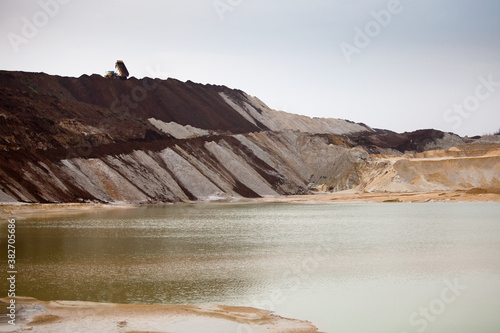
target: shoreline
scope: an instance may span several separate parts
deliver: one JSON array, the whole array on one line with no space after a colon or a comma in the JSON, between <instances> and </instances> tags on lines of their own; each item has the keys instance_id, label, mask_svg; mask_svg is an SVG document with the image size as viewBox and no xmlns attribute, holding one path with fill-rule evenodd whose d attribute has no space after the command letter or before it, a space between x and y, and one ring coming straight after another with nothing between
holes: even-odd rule
<instances>
[{"instance_id":1,"label":"shoreline","mask_svg":"<svg viewBox=\"0 0 500 333\"><path fill-rule=\"evenodd\" d=\"M92 211L92 212L99 211L107 211L115 209L131 209L139 207L137 205L126 203L48 203L0 203L0 219L15 218L20 220L28 218L39 217L48 217L62 215L76 215Z\"/></svg>"},{"instance_id":2,"label":"shoreline","mask_svg":"<svg viewBox=\"0 0 500 333\"><path fill-rule=\"evenodd\" d=\"M204 333L234 333L241 332L264 333L281 333L285 332L304 333L319 333L318 329L310 322L301 320L285 318L277 315L270 311L247 307L226 306L218 305L159 305L102 303L75 301L42 301L28 297L15 297L16 311L16 325L0 325L0 332L4 333L21 331L63 333L70 332L78 333L91 332L156 333L166 333L170 332L187 333L198 331L201 326ZM2 298L0 303L4 309L11 299ZM2 317L7 316L1 311Z\"/></svg>"},{"instance_id":3,"label":"shoreline","mask_svg":"<svg viewBox=\"0 0 500 333\"><path fill-rule=\"evenodd\" d=\"M34 217L48 217L60 215L74 215L92 211L104 211L116 209L132 209L149 205L223 203L296 203L309 204L332 203L412 203L439 202L500 202L500 189L494 188L490 189L481 189L427 192L383 192L359 193L351 190L331 193L322 193L256 198L244 198L233 200L195 201L176 203L144 203L140 204L126 203L9 203L0 203L0 219L14 218L23 219Z\"/></svg>"},{"instance_id":4,"label":"shoreline","mask_svg":"<svg viewBox=\"0 0 500 333\"><path fill-rule=\"evenodd\" d=\"M321 193L306 195L299 195L276 197L253 199L257 202L301 203L400 203L415 203L438 202L500 202L500 189L474 189L470 190L423 192L370 192L358 193L351 190L347 191L330 193Z\"/></svg>"},{"instance_id":5,"label":"shoreline","mask_svg":"<svg viewBox=\"0 0 500 333\"><path fill-rule=\"evenodd\" d=\"M103 332L141 333L194 332L200 327L207 327L204 332L230 333L243 332L271 332L319 333L318 328L308 321L285 318L270 311L247 307L216 305L176 305L120 304L74 301L42 301L27 297L15 297L18 315L15 326L7 325L5 310L0 310L0 332L18 332L28 330L34 332L44 332L49 331L54 333L98 331ZM233 204L283 203L298 204L393 203L415 203L438 202L450 203L465 202L500 202L500 189L474 189L466 191L449 191L394 193L357 193L353 190L334 193L318 193L314 194L217 201L184 202L184 204L210 203ZM0 203L0 223L7 222L8 217L21 220L35 217L48 218L55 216L63 216L103 211L131 209L147 206L143 204L58 203L52 204ZM9 298L2 298L0 305L7 304Z\"/></svg>"}]
</instances>

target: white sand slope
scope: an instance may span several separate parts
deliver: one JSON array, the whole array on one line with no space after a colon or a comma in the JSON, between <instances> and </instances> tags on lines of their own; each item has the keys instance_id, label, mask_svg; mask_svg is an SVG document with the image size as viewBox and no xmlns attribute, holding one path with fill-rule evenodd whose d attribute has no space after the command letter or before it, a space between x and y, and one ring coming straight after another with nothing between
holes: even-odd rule
<instances>
[{"instance_id":1,"label":"white sand slope","mask_svg":"<svg viewBox=\"0 0 500 333\"><path fill-rule=\"evenodd\" d=\"M273 131L293 130L305 133L317 133L342 134L367 131L374 131L366 125L356 123L341 119L333 118L313 118L306 116L289 113L281 111L277 111L270 108L258 98L245 94L247 101L239 102L232 99L224 93L220 91L219 95L224 99L224 101L239 113L247 120L255 125L262 124Z\"/></svg>"}]
</instances>

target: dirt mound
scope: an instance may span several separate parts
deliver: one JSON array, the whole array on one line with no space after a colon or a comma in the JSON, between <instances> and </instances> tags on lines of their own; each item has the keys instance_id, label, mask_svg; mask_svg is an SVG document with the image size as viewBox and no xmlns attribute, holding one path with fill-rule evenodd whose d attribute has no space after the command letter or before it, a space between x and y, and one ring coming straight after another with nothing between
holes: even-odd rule
<instances>
[{"instance_id":1,"label":"dirt mound","mask_svg":"<svg viewBox=\"0 0 500 333\"><path fill-rule=\"evenodd\" d=\"M0 147L4 150L16 150L24 148L32 148L45 149L84 145L97 146L105 143L168 137L146 120L152 118L167 122L175 122L181 125L190 125L197 128L230 133L243 133L268 129L261 124L256 125L248 121L226 103L218 94L222 91L235 97L244 93L221 86L202 85L189 82L184 83L173 79L163 80L144 79L112 80L95 75L76 78L53 76L40 73L6 72L1 70L0 75L0 139Z\"/></svg>"}]
</instances>

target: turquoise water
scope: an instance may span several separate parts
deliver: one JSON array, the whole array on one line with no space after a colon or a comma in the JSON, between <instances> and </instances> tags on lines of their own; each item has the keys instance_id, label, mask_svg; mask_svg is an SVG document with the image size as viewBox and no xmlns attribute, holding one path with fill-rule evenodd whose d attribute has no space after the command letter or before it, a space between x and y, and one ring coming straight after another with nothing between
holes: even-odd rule
<instances>
[{"instance_id":1,"label":"turquoise water","mask_svg":"<svg viewBox=\"0 0 500 333\"><path fill-rule=\"evenodd\" d=\"M255 204L241 203L151 206L62 217L42 217L18 221L16 232L18 269L17 294L31 296L44 300L60 299L128 303L203 304L208 303L252 306L274 310L280 315L313 321L324 332L500 332L500 203L350 204ZM5 224L0 234L3 248L7 232Z\"/></svg>"}]
</instances>

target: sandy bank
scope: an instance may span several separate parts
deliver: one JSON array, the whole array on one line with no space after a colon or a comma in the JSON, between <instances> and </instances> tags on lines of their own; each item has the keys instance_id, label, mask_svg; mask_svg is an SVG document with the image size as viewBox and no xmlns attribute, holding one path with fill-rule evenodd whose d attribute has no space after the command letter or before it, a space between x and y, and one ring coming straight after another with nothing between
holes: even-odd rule
<instances>
[{"instance_id":1,"label":"sandy bank","mask_svg":"<svg viewBox=\"0 0 500 333\"><path fill-rule=\"evenodd\" d=\"M255 202L275 202L298 203L331 203L336 202L340 203L359 202L376 202L380 203L387 202L470 202L500 202L500 189L473 189L468 191L448 191L426 192L385 193L356 193L352 191L347 191L331 193L320 193L312 195L301 195L274 197L255 199Z\"/></svg>"},{"instance_id":2,"label":"sandy bank","mask_svg":"<svg viewBox=\"0 0 500 333\"><path fill-rule=\"evenodd\" d=\"M40 301L33 298L16 298L17 311L16 326L9 325L5 322L3 313L0 332L21 332L28 331L33 332L72 333L89 332L148 333L174 332L181 333L203 332L208 333L229 333L248 332L257 333L290 332L301 333L318 332L312 323L280 317L268 311L245 307L234 307L214 305L194 306L148 305L129 304L129 305L103 303L68 301ZM5 308L8 298L0 299L1 307Z\"/></svg>"},{"instance_id":3,"label":"sandy bank","mask_svg":"<svg viewBox=\"0 0 500 333\"><path fill-rule=\"evenodd\" d=\"M110 204L88 203L57 203L51 204L29 203L0 203L0 219L13 218L19 219L37 217L48 217L62 215L66 216L73 214L79 214L92 211L101 211L117 209L130 209L138 206L123 203L121 204Z\"/></svg>"},{"instance_id":4,"label":"sandy bank","mask_svg":"<svg viewBox=\"0 0 500 333\"><path fill-rule=\"evenodd\" d=\"M377 202L381 203L386 202L500 202L500 189L494 188L490 189L473 189L466 191L447 191L425 192L387 192L357 193L352 190L330 193L319 193L306 195L274 196L254 199L222 200L219 202L275 202L298 203L331 203L336 202L340 203L359 202ZM138 207L137 205L127 204L82 204L78 203L42 204L20 204L0 203L0 219L14 218L19 219L38 217L47 217L74 214L79 214L92 211L101 211L117 209L132 209Z\"/></svg>"}]
</instances>

